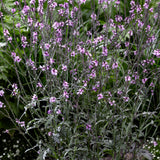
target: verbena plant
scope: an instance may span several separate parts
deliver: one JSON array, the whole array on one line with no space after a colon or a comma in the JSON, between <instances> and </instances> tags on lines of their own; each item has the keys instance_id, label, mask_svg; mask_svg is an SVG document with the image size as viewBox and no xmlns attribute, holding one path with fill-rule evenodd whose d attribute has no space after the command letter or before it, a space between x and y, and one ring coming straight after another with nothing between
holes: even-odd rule
<instances>
[{"instance_id":1,"label":"verbena plant","mask_svg":"<svg viewBox=\"0 0 160 160\"><path fill-rule=\"evenodd\" d=\"M99 159L111 156L114 159L124 159L130 156L133 160L142 156L152 160L151 154L143 149L141 144L148 136L152 137L157 134L158 123L157 123L159 108L158 96L153 92L158 88L160 75L159 68L160 47L158 43L159 39L159 27L160 21L159 12L160 6L153 9L149 0L147 0L141 5L134 1L130 1L130 9L128 14L121 15L123 12L119 6L122 2L115 0L106 1L102 0L94 1L88 1L84 0L74 1L70 0L61 2L52 0L31 0L30 2L16 1L14 3L15 7L8 11L3 4L0 14L3 30L4 41L5 45L1 47L1 60L8 63L14 70L14 79L8 79L8 86L1 86L0 94L1 98L0 105L1 110L0 113L9 118L18 130L25 135L31 136L37 145L30 148L38 152L39 155L37 159L44 159L47 157L54 159ZM17 107L24 105L24 112L19 116L15 115L13 108L6 97L8 95L17 100ZM11 15L13 20L12 29L6 28L3 22L5 18L3 14L4 10ZM90 12L86 14L82 7L90 5ZM20 21L15 24L15 17L21 17ZM153 105L154 98L157 99L157 103ZM24 27L27 32L23 32Z\"/></svg>"}]
</instances>

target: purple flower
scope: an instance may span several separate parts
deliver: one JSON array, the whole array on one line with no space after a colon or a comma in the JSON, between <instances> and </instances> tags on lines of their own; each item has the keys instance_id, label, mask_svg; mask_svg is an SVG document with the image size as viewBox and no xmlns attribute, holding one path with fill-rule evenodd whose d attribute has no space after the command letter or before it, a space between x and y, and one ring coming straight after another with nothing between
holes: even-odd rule
<instances>
[{"instance_id":1,"label":"purple flower","mask_svg":"<svg viewBox=\"0 0 160 160\"><path fill-rule=\"evenodd\" d=\"M27 14L30 9L30 7L25 5L23 8L22 12L25 16Z\"/></svg>"},{"instance_id":2,"label":"purple flower","mask_svg":"<svg viewBox=\"0 0 160 160\"><path fill-rule=\"evenodd\" d=\"M158 57L160 56L160 50L158 49L156 50L154 50L154 52L152 54Z\"/></svg>"},{"instance_id":3,"label":"purple flower","mask_svg":"<svg viewBox=\"0 0 160 160\"><path fill-rule=\"evenodd\" d=\"M144 85L147 80L147 78L143 78L145 79L142 79L142 82Z\"/></svg>"},{"instance_id":4,"label":"purple flower","mask_svg":"<svg viewBox=\"0 0 160 160\"><path fill-rule=\"evenodd\" d=\"M15 13L16 11L15 7L14 9L13 7L11 10L12 13Z\"/></svg>"},{"instance_id":5,"label":"purple flower","mask_svg":"<svg viewBox=\"0 0 160 160\"><path fill-rule=\"evenodd\" d=\"M32 98L32 101L38 100L38 98L36 94L34 94Z\"/></svg>"},{"instance_id":6,"label":"purple flower","mask_svg":"<svg viewBox=\"0 0 160 160\"><path fill-rule=\"evenodd\" d=\"M127 33L131 36L133 36L133 31L131 30Z\"/></svg>"},{"instance_id":7,"label":"purple flower","mask_svg":"<svg viewBox=\"0 0 160 160\"><path fill-rule=\"evenodd\" d=\"M67 91L64 91L63 93L63 97L67 98L68 100L69 96L69 95Z\"/></svg>"},{"instance_id":8,"label":"purple flower","mask_svg":"<svg viewBox=\"0 0 160 160\"><path fill-rule=\"evenodd\" d=\"M97 95L98 99L98 100L103 99L103 97L102 93L101 93Z\"/></svg>"},{"instance_id":9,"label":"purple flower","mask_svg":"<svg viewBox=\"0 0 160 160\"><path fill-rule=\"evenodd\" d=\"M18 3L20 2L16 1L15 0L14 5L18 5L17 6L20 4Z\"/></svg>"},{"instance_id":10,"label":"purple flower","mask_svg":"<svg viewBox=\"0 0 160 160\"><path fill-rule=\"evenodd\" d=\"M39 82L36 84L38 85L36 86L41 88L42 86L43 85Z\"/></svg>"},{"instance_id":11,"label":"purple flower","mask_svg":"<svg viewBox=\"0 0 160 160\"><path fill-rule=\"evenodd\" d=\"M67 71L67 65L62 64L62 69L63 71Z\"/></svg>"},{"instance_id":12,"label":"purple flower","mask_svg":"<svg viewBox=\"0 0 160 160\"><path fill-rule=\"evenodd\" d=\"M50 58L50 62L49 60L50 64L56 63L54 62L56 61L52 58Z\"/></svg>"},{"instance_id":13,"label":"purple flower","mask_svg":"<svg viewBox=\"0 0 160 160\"><path fill-rule=\"evenodd\" d=\"M71 57L75 57L75 55L78 54L74 52L76 51L72 51L71 53Z\"/></svg>"},{"instance_id":14,"label":"purple flower","mask_svg":"<svg viewBox=\"0 0 160 160\"><path fill-rule=\"evenodd\" d=\"M16 57L16 53L15 52L11 52L11 55L14 59Z\"/></svg>"},{"instance_id":15,"label":"purple flower","mask_svg":"<svg viewBox=\"0 0 160 160\"><path fill-rule=\"evenodd\" d=\"M116 22L121 22L123 18L119 15L116 15L115 18Z\"/></svg>"},{"instance_id":16,"label":"purple flower","mask_svg":"<svg viewBox=\"0 0 160 160\"><path fill-rule=\"evenodd\" d=\"M35 0L31 0L30 3L31 5L35 4Z\"/></svg>"},{"instance_id":17,"label":"purple flower","mask_svg":"<svg viewBox=\"0 0 160 160\"><path fill-rule=\"evenodd\" d=\"M66 90L69 86L68 82L65 81L63 82L63 86Z\"/></svg>"},{"instance_id":18,"label":"purple flower","mask_svg":"<svg viewBox=\"0 0 160 160\"><path fill-rule=\"evenodd\" d=\"M51 70L51 74L56 76L57 74L57 70L53 68Z\"/></svg>"},{"instance_id":19,"label":"purple flower","mask_svg":"<svg viewBox=\"0 0 160 160\"><path fill-rule=\"evenodd\" d=\"M113 62L112 69L114 69L118 67L118 63L116 61L114 64Z\"/></svg>"},{"instance_id":20,"label":"purple flower","mask_svg":"<svg viewBox=\"0 0 160 160\"><path fill-rule=\"evenodd\" d=\"M59 108L56 112L58 115L61 114L61 110Z\"/></svg>"},{"instance_id":21,"label":"purple flower","mask_svg":"<svg viewBox=\"0 0 160 160\"><path fill-rule=\"evenodd\" d=\"M6 37L10 35L8 30L6 29L4 29L3 34L4 32L4 36L6 36Z\"/></svg>"},{"instance_id":22,"label":"purple flower","mask_svg":"<svg viewBox=\"0 0 160 160\"><path fill-rule=\"evenodd\" d=\"M156 141L153 142L154 147L156 147L158 145Z\"/></svg>"},{"instance_id":23,"label":"purple flower","mask_svg":"<svg viewBox=\"0 0 160 160\"><path fill-rule=\"evenodd\" d=\"M82 95L84 91L84 89L82 88L80 88L77 93L77 95Z\"/></svg>"},{"instance_id":24,"label":"purple flower","mask_svg":"<svg viewBox=\"0 0 160 160\"><path fill-rule=\"evenodd\" d=\"M1 108L5 107L4 103L0 101L0 108Z\"/></svg>"},{"instance_id":25,"label":"purple flower","mask_svg":"<svg viewBox=\"0 0 160 160\"><path fill-rule=\"evenodd\" d=\"M82 4L86 2L86 0L79 0L79 3Z\"/></svg>"},{"instance_id":26,"label":"purple flower","mask_svg":"<svg viewBox=\"0 0 160 160\"><path fill-rule=\"evenodd\" d=\"M8 40L11 44L12 38L12 37L8 37Z\"/></svg>"},{"instance_id":27,"label":"purple flower","mask_svg":"<svg viewBox=\"0 0 160 160\"><path fill-rule=\"evenodd\" d=\"M8 133L9 135L9 130L7 128L4 132L4 133Z\"/></svg>"},{"instance_id":28,"label":"purple flower","mask_svg":"<svg viewBox=\"0 0 160 160\"><path fill-rule=\"evenodd\" d=\"M150 8L149 11L153 13L153 8ZM154 16L154 18L155 18L155 17Z\"/></svg>"},{"instance_id":29,"label":"purple flower","mask_svg":"<svg viewBox=\"0 0 160 160\"><path fill-rule=\"evenodd\" d=\"M52 134L52 132L48 132L48 136L51 136Z\"/></svg>"},{"instance_id":30,"label":"purple flower","mask_svg":"<svg viewBox=\"0 0 160 160\"><path fill-rule=\"evenodd\" d=\"M21 60L22 59L18 56L17 55L14 59L14 61L19 63Z\"/></svg>"},{"instance_id":31,"label":"purple flower","mask_svg":"<svg viewBox=\"0 0 160 160\"><path fill-rule=\"evenodd\" d=\"M52 46L50 44L46 43L44 46L46 50L50 50L48 49Z\"/></svg>"},{"instance_id":32,"label":"purple flower","mask_svg":"<svg viewBox=\"0 0 160 160\"><path fill-rule=\"evenodd\" d=\"M131 81L131 77L129 76L125 76L125 81L128 82L126 81Z\"/></svg>"},{"instance_id":33,"label":"purple flower","mask_svg":"<svg viewBox=\"0 0 160 160\"><path fill-rule=\"evenodd\" d=\"M51 114L52 112L52 110L48 110L48 112L46 113Z\"/></svg>"},{"instance_id":34,"label":"purple flower","mask_svg":"<svg viewBox=\"0 0 160 160\"><path fill-rule=\"evenodd\" d=\"M86 125L86 130L89 130L90 132L92 125L88 124L87 124Z\"/></svg>"},{"instance_id":35,"label":"purple flower","mask_svg":"<svg viewBox=\"0 0 160 160\"><path fill-rule=\"evenodd\" d=\"M21 24L19 23L17 23L16 26L18 28L20 28Z\"/></svg>"},{"instance_id":36,"label":"purple flower","mask_svg":"<svg viewBox=\"0 0 160 160\"><path fill-rule=\"evenodd\" d=\"M146 3L144 3L143 7L146 9L148 9L149 5Z\"/></svg>"},{"instance_id":37,"label":"purple flower","mask_svg":"<svg viewBox=\"0 0 160 160\"><path fill-rule=\"evenodd\" d=\"M129 101L129 97L124 97L122 98L126 101L124 102L127 102Z\"/></svg>"},{"instance_id":38,"label":"purple flower","mask_svg":"<svg viewBox=\"0 0 160 160\"><path fill-rule=\"evenodd\" d=\"M46 57L50 56L49 55L49 54L46 50L43 55Z\"/></svg>"},{"instance_id":39,"label":"purple flower","mask_svg":"<svg viewBox=\"0 0 160 160\"><path fill-rule=\"evenodd\" d=\"M96 15L97 14L93 13L91 15L92 20L96 20Z\"/></svg>"},{"instance_id":40,"label":"purple flower","mask_svg":"<svg viewBox=\"0 0 160 160\"><path fill-rule=\"evenodd\" d=\"M51 102L49 103L53 103L56 102L56 97L51 97L49 101Z\"/></svg>"},{"instance_id":41,"label":"purple flower","mask_svg":"<svg viewBox=\"0 0 160 160\"><path fill-rule=\"evenodd\" d=\"M1 11L0 14L0 18L3 17L3 13Z\"/></svg>"},{"instance_id":42,"label":"purple flower","mask_svg":"<svg viewBox=\"0 0 160 160\"><path fill-rule=\"evenodd\" d=\"M4 95L4 91L2 90L0 90L0 96L2 97Z\"/></svg>"},{"instance_id":43,"label":"purple flower","mask_svg":"<svg viewBox=\"0 0 160 160\"><path fill-rule=\"evenodd\" d=\"M30 16L28 19L29 26L31 26L33 22L33 20Z\"/></svg>"},{"instance_id":44,"label":"purple flower","mask_svg":"<svg viewBox=\"0 0 160 160\"><path fill-rule=\"evenodd\" d=\"M129 42L125 42L125 47L129 47Z\"/></svg>"}]
</instances>

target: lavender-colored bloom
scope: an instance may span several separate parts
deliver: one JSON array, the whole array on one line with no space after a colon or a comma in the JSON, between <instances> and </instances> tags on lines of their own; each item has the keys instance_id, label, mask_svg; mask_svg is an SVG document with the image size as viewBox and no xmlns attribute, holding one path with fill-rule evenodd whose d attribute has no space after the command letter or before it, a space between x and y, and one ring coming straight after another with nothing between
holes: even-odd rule
<instances>
[{"instance_id":1,"label":"lavender-colored bloom","mask_svg":"<svg viewBox=\"0 0 160 160\"><path fill-rule=\"evenodd\" d=\"M48 136L51 136L52 134L52 132L48 132Z\"/></svg>"},{"instance_id":2,"label":"lavender-colored bloom","mask_svg":"<svg viewBox=\"0 0 160 160\"><path fill-rule=\"evenodd\" d=\"M56 61L52 58L50 58L50 62L49 60L50 64L56 63L54 62Z\"/></svg>"},{"instance_id":3,"label":"lavender-colored bloom","mask_svg":"<svg viewBox=\"0 0 160 160\"><path fill-rule=\"evenodd\" d=\"M98 99L98 100L103 99L103 97L102 93L101 93L97 95Z\"/></svg>"},{"instance_id":4,"label":"lavender-colored bloom","mask_svg":"<svg viewBox=\"0 0 160 160\"><path fill-rule=\"evenodd\" d=\"M14 9L13 7L11 10L12 13L15 13L16 11L15 7Z\"/></svg>"},{"instance_id":5,"label":"lavender-colored bloom","mask_svg":"<svg viewBox=\"0 0 160 160\"><path fill-rule=\"evenodd\" d=\"M37 32L33 32L33 44L37 43L37 38L38 40L37 33Z\"/></svg>"},{"instance_id":6,"label":"lavender-colored bloom","mask_svg":"<svg viewBox=\"0 0 160 160\"><path fill-rule=\"evenodd\" d=\"M53 103L56 102L56 97L51 97L49 101L51 102L49 103Z\"/></svg>"},{"instance_id":7,"label":"lavender-colored bloom","mask_svg":"<svg viewBox=\"0 0 160 160\"><path fill-rule=\"evenodd\" d=\"M36 86L41 88L42 86L43 85L39 82L36 84L38 85Z\"/></svg>"},{"instance_id":8,"label":"lavender-colored bloom","mask_svg":"<svg viewBox=\"0 0 160 160\"><path fill-rule=\"evenodd\" d=\"M148 9L149 5L150 4L144 3L143 7L146 9Z\"/></svg>"},{"instance_id":9,"label":"lavender-colored bloom","mask_svg":"<svg viewBox=\"0 0 160 160\"><path fill-rule=\"evenodd\" d=\"M133 36L133 31L131 30L127 33L131 36Z\"/></svg>"},{"instance_id":10,"label":"lavender-colored bloom","mask_svg":"<svg viewBox=\"0 0 160 160\"><path fill-rule=\"evenodd\" d=\"M41 28L39 29L43 29L44 28L44 24L43 23L39 23L38 26Z\"/></svg>"},{"instance_id":11,"label":"lavender-colored bloom","mask_svg":"<svg viewBox=\"0 0 160 160\"><path fill-rule=\"evenodd\" d=\"M86 125L86 130L89 130L90 132L92 125L88 124L87 124Z\"/></svg>"},{"instance_id":12,"label":"lavender-colored bloom","mask_svg":"<svg viewBox=\"0 0 160 160\"><path fill-rule=\"evenodd\" d=\"M82 88L80 88L77 93L77 95L82 95L84 91L84 89Z\"/></svg>"},{"instance_id":13,"label":"lavender-colored bloom","mask_svg":"<svg viewBox=\"0 0 160 160\"><path fill-rule=\"evenodd\" d=\"M75 55L78 54L74 52L76 51L72 51L71 53L71 57L75 57Z\"/></svg>"},{"instance_id":14,"label":"lavender-colored bloom","mask_svg":"<svg viewBox=\"0 0 160 160\"><path fill-rule=\"evenodd\" d=\"M9 135L9 130L7 128L4 132L4 133L8 133Z\"/></svg>"},{"instance_id":15,"label":"lavender-colored bloom","mask_svg":"<svg viewBox=\"0 0 160 160\"><path fill-rule=\"evenodd\" d=\"M129 42L125 42L125 47L129 47Z\"/></svg>"},{"instance_id":16,"label":"lavender-colored bloom","mask_svg":"<svg viewBox=\"0 0 160 160\"><path fill-rule=\"evenodd\" d=\"M8 37L9 44L10 42L11 44L12 38L13 37Z\"/></svg>"},{"instance_id":17,"label":"lavender-colored bloom","mask_svg":"<svg viewBox=\"0 0 160 160\"><path fill-rule=\"evenodd\" d=\"M36 94L34 94L32 98L32 101L38 100L38 98Z\"/></svg>"},{"instance_id":18,"label":"lavender-colored bloom","mask_svg":"<svg viewBox=\"0 0 160 160\"><path fill-rule=\"evenodd\" d=\"M119 91L118 89L117 94L121 95L123 93L120 89Z\"/></svg>"},{"instance_id":19,"label":"lavender-colored bloom","mask_svg":"<svg viewBox=\"0 0 160 160\"><path fill-rule=\"evenodd\" d=\"M18 28L20 28L21 24L19 23L17 23L16 26Z\"/></svg>"},{"instance_id":20,"label":"lavender-colored bloom","mask_svg":"<svg viewBox=\"0 0 160 160\"><path fill-rule=\"evenodd\" d=\"M63 86L66 90L69 86L68 82L65 81L63 82Z\"/></svg>"},{"instance_id":21,"label":"lavender-colored bloom","mask_svg":"<svg viewBox=\"0 0 160 160\"><path fill-rule=\"evenodd\" d=\"M153 13L153 8L150 8L149 11ZM155 16L154 18L156 19Z\"/></svg>"},{"instance_id":22,"label":"lavender-colored bloom","mask_svg":"<svg viewBox=\"0 0 160 160\"><path fill-rule=\"evenodd\" d=\"M0 18L4 17L3 16L3 13L1 11L0 13Z\"/></svg>"},{"instance_id":23,"label":"lavender-colored bloom","mask_svg":"<svg viewBox=\"0 0 160 160\"><path fill-rule=\"evenodd\" d=\"M19 63L21 60L22 59L18 56L17 55L14 59L14 61Z\"/></svg>"},{"instance_id":24,"label":"lavender-colored bloom","mask_svg":"<svg viewBox=\"0 0 160 160\"><path fill-rule=\"evenodd\" d=\"M142 82L144 85L147 80L147 78L143 78L145 79L142 79Z\"/></svg>"},{"instance_id":25,"label":"lavender-colored bloom","mask_svg":"<svg viewBox=\"0 0 160 160\"><path fill-rule=\"evenodd\" d=\"M124 19L119 15L116 15L115 18L116 22L120 22Z\"/></svg>"},{"instance_id":26,"label":"lavender-colored bloom","mask_svg":"<svg viewBox=\"0 0 160 160\"><path fill-rule=\"evenodd\" d=\"M160 56L160 50L158 49L156 50L154 50L154 52L152 54L158 57Z\"/></svg>"},{"instance_id":27,"label":"lavender-colored bloom","mask_svg":"<svg viewBox=\"0 0 160 160\"><path fill-rule=\"evenodd\" d=\"M114 69L118 67L118 63L116 61L114 64L113 62L112 69Z\"/></svg>"},{"instance_id":28,"label":"lavender-colored bloom","mask_svg":"<svg viewBox=\"0 0 160 160\"><path fill-rule=\"evenodd\" d=\"M46 50L43 55L46 57L50 56L49 55L49 54Z\"/></svg>"},{"instance_id":29,"label":"lavender-colored bloom","mask_svg":"<svg viewBox=\"0 0 160 160\"><path fill-rule=\"evenodd\" d=\"M62 64L62 69L63 71L67 71L67 65Z\"/></svg>"},{"instance_id":30,"label":"lavender-colored bloom","mask_svg":"<svg viewBox=\"0 0 160 160\"><path fill-rule=\"evenodd\" d=\"M12 86L13 89L18 89L18 87L16 83L15 82Z\"/></svg>"},{"instance_id":31,"label":"lavender-colored bloom","mask_svg":"<svg viewBox=\"0 0 160 160\"><path fill-rule=\"evenodd\" d=\"M46 50L50 50L48 49L52 46L50 44L46 43L44 46Z\"/></svg>"},{"instance_id":32,"label":"lavender-colored bloom","mask_svg":"<svg viewBox=\"0 0 160 160\"><path fill-rule=\"evenodd\" d=\"M20 2L16 1L15 0L14 5L18 5L17 6L20 4L18 3Z\"/></svg>"},{"instance_id":33,"label":"lavender-colored bloom","mask_svg":"<svg viewBox=\"0 0 160 160\"><path fill-rule=\"evenodd\" d=\"M33 24L33 20L30 16L28 19L29 26L31 26Z\"/></svg>"},{"instance_id":34,"label":"lavender-colored bloom","mask_svg":"<svg viewBox=\"0 0 160 160\"><path fill-rule=\"evenodd\" d=\"M25 48L27 46L28 42L25 40L28 39L24 36L22 36L21 39L22 43L22 47Z\"/></svg>"},{"instance_id":35,"label":"lavender-colored bloom","mask_svg":"<svg viewBox=\"0 0 160 160\"><path fill-rule=\"evenodd\" d=\"M97 14L93 13L91 15L92 20L96 20L96 15Z\"/></svg>"},{"instance_id":36,"label":"lavender-colored bloom","mask_svg":"<svg viewBox=\"0 0 160 160\"><path fill-rule=\"evenodd\" d=\"M96 71L93 69L90 75L90 78L95 78L96 76Z\"/></svg>"},{"instance_id":37,"label":"lavender-colored bloom","mask_svg":"<svg viewBox=\"0 0 160 160\"><path fill-rule=\"evenodd\" d=\"M8 30L6 29L4 29L3 34L4 32L4 36L6 36L10 35Z\"/></svg>"},{"instance_id":38,"label":"lavender-colored bloom","mask_svg":"<svg viewBox=\"0 0 160 160\"><path fill-rule=\"evenodd\" d=\"M130 4L132 8L135 6L135 1L131 0Z\"/></svg>"},{"instance_id":39,"label":"lavender-colored bloom","mask_svg":"<svg viewBox=\"0 0 160 160\"><path fill-rule=\"evenodd\" d=\"M2 90L0 90L0 96L2 97L4 95L4 91Z\"/></svg>"},{"instance_id":40,"label":"lavender-colored bloom","mask_svg":"<svg viewBox=\"0 0 160 160\"><path fill-rule=\"evenodd\" d=\"M129 101L129 97L124 97L122 98L126 101L124 102L127 102Z\"/></svg>"},{"instance_id":41,"label":"lavender-colored bloom","mask_svg":"<svg viewBox=\"0 0 160 160\"><path fill-rule=\"evenodd\" d=\"M63 93L63 97L67 98L68 100L69 96L69 95L67 91L64 91Z\"/></svg>"},{"instance_id":42,"label":"lavender-colored bloom","mask_svg":"<svg viewBox=\"0 0 160 160\"><path fill-rule=\"evenodd\" d=\"M86 0L79 0L80 5L81 4L85 4Z\"/></svg>"},{"instance_id":43,"label":"lavender-colored bloom","mask_svg":"<svg viewBox=\"0 0 160 160\"><path fill-rule=\"evenodd\" d=\"M137 5L137 8L136 9L137 13L141 13L142 11L141 5Z\"/></svg>"},{"instance_id":44,"label":"lavender-colored bloom","mask_svg":"<svg viewBox=\"0 0 160 160\"><path fill-rule=\"evenodd\" d=\"M59 114L57 115L61 114L61 110L59 108L56 112L56 114Z\"/></svg>"},{"instance_id":45,"label":"lavender-colored bloom","mask_svg":"<svg viewBox=\"0 0 160 160\"><path fill-rule=\"evenodd\" d=\"M47 112L49 114L53 113L51 112L53 111L49 109Z\"/></svg>"},{"instance_id":46,"label":"lavender-colored bloom","mask_svg":"<svg viewBox=\"0 0 160 160\"><path fill-rule=\"evenodd\" d=\"M3 108L4 107L4 103L0 101L0 108Z\"/></svg>"},{"instance_id":47,"label":"lavender-colored bloom","mask_svg":"<svg viewBox=\"0 0 160 160\"><path fill-rule=\"evenodd\" d=\"M126 81L131 81L131 77L128 75L129 76L125 76L125 81L128 82Z\"/></svg>"},{"instance_id":48,"label":"lavender-colored bloom","mask_svg":"<svg viewBox=\"0 0 160 160\"><path fill-rule=\"evenodd\" d=\"M30 0L30 4L33 5L35 4L35 0Z\"/></svg>"},{"instance_id":49,"label":"lavender-colored bloom","mask_svg":"<svg viewBox=\"0 0 160 160\"><path fill-rule=\"evenodd\" d=\"M155 140L153 143L153 144L155 148L158 144Z\"/></svg>"},{"instance_id":50,"label":"lavender-colored bloom","mask_svg":"<svg viewBox=\"0 0 160 160\"><path fill-rule=\"evenodd\" d=\"M56 76L57 74L57 70L53 68L51 70L51 74Z\"/></svg>"},{"instance_id":51,"label":"lavender-colored bloom","mask_svg":"<svg viewBox=\"0 0 160 160\"><path fill-rule=\"evenodd\" d=\"M28 12L30 9L30 7L26 5L23 7L22 13L25 15L29 13Z\"/></svg>"}]
</instances>

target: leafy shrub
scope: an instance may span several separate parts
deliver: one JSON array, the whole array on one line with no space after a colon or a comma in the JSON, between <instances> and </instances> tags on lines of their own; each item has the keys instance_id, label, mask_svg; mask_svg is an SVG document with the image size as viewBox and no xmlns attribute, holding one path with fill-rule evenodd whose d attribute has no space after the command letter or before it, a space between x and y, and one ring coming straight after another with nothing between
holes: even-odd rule
<instances>
[{"instance_id":1,"label":"leafy shrub","mask_svg":"<svg viewBox=\"0 0 160 160\"><path fill-rule=\"evenodd\" d=\"M48 1L43 0L37 1L32 0L27 4L24 2L15 2L15 8L8 12L13 16L13 20L18 15L21 17L20 22L13 25L12 31L2 25L6 45L1 57L8 56L9 62L14 69L15 79L9 80L8 86L3 86L0 95L3 99L0 102L1 113L10 118L15 127L19 128L23 133L33 138L36 142L36 148L38 145L38 159L44 159L48 157L55 159L98 159L110 156L115 159L125 159L127 155L132 155L133 160L139 155L146 157L143 153L141 140L145 140L147 136L153 136L158 133L150 131L158 128L157 118L158 119L159 101L152 106L153 99L158 97L154 91L158 88L160 74L159 69L159 59L160 53L158 41L159 23L159 9L156 15L153 15L153 9L150 5L150 1L146 0L143 6L131 0L129 14L126 18L120 14L119 9L120 1L103 1L99 0L95 2L86 0L58 2L50 0ZM10 104L6 98L8 95L17 100L17 107L24 106L24 111L20 116L15 114ZM88 5L90 1L92 11L86 14L82 7ZM116 14L112 18L109 9ZM0 11L2 23L4 17ZM24 27L28 32L23 32ZM102 22L101 16L104 18Z\"/></svg>"}]
</instances>

